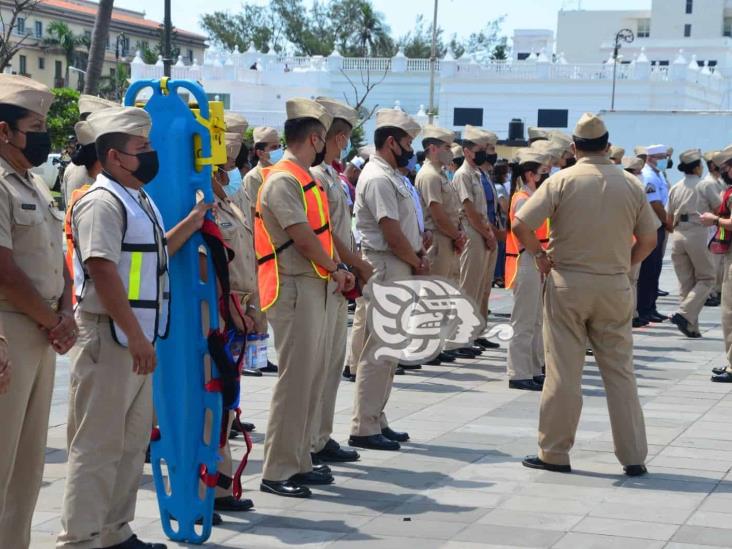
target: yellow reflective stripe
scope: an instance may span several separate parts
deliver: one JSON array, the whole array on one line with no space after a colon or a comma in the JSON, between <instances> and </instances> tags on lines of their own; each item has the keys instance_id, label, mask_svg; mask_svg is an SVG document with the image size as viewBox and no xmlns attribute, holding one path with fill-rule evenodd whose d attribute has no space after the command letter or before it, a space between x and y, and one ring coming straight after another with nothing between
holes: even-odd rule
<instances>
[{"instance_id":1,"label":"yellow reflective stripe","mask_svg":"<svg viewBox=\"0 0 732 549\"><path fill-rule=\"evenodd\" d=\"M141 282L141 275L143 256L143 252L131 252L129 277L128 296L128 300L139 300L140 296Z\"/></svg>"},{"instance_id":2,"label":"yellow reflective stripe","mask_svg":"<svg viewBox=\"0 0 732 549\"><path fill-rule=\"evenodd\" d=\"M322 198L320 194L320 190L316 184L315 188L313 189L315 198L318 204L321 226L325 225L326 220L323 205Z\"/></svg>"},{"instance_id":3,"label":"yellow reflective stripe","mask_svg":"<svg viewBox=\"0 0 732 549\"><path fill-rule=\"evenodd\" d=\"M725 240L725 229L721 227L720 228L720 240Z\"/></svg>"}]
</instances>

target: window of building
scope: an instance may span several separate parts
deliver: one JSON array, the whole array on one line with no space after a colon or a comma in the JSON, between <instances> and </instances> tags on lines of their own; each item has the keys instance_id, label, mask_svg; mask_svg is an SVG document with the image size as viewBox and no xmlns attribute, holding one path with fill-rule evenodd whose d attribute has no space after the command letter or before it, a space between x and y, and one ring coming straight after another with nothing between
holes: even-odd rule
<instances>
[{"instance_id":1,"label":"window of building","mask_svg":"<svg viewBox=\"0 0 732 549\"><path fill-rule=\"evenodd\" d=\"M56 79L62 78L63 68L62 61L56 59L55 64L54 74Z\"/></svg>"},{"instance_id":2,"label":"window of building","mask_svg":"<svg viewBox=\"0 0 732 549\"><path fill-rule=\"evenodd\" d=\"M38 60L38 69L41 70L45 70L45 58L43 57L39 57Z\"/></svg>"},{"instance_id":3,"label":"window of building","mask_svg":"<svg viewBox=\"0 0 732 549\"><path fill-rule=\"evenodd\" d=\"M685 24L684 27L684 37L691 37L691 31L692 27L691 24Z\"/></svg>"},{"instance_id":4,"label":"window of building","mask_svg":"<svg viewBox=\"0 0 732 549\"><path fill-rule=\"evenodd\" d=\"M526 60L530 55L530 53L523 52L517 54L517 59L520 60Z\"/></svg>"},{"instance_id":5,"label":"window of building","mask_svg":"<svg viewBox=\"0 0 732 549\"><path fill-rule=\"evenodd\" d=\"M19 55L19 74L25 75L28 74L27 71L27 57L24 55Z\"/></svg>"},{"instance_id":6,"label":"window of building","mask_svg":"<svg viewBox=\"0 0 732 549\"><path fill-rule=\"evenodd\" d=\"M468 124L476 126L483 126L483 108L455 108L454 110L453 125L458 126L464 126Z\"/></svg>"},{"instance_id":7,"label":"window of building","mask_svg":"<svg viewBox=\"0 0 732 549\"><path fill-rule=\"evenodd\" d=\"M126 36L121 36L123 37L119 39L120 53L121 56L124 57L128 56L130 47L130 39Z\"/></svg>"},{"instance_id":8,"label":"window of building","mask_svg":"<svg viewBox=\"0 0 732 549\"><path fill-rule=\"evenodd\" d=\"M730 17L725 17L723 21L723 36L728 37L732 37L732 18Z\"/></svg>"},{"instance_id":9,"label":"window of building","mask_svg":"<svg viewBox=\"0 0 732 549\"><path fill-rule=\"evenodd\" d=\"M16 21L16 33L19 35L25 35L25 18L21 17L18 17Z\"/></svg>"},{"instance_id":10,"label":"window of building","mask_svg":"<svg viewBox=\"0 0 732 549\"><path fill-rule=\"evenodd\" d=\"M646 38L650 37L650 28L651 20L647 18L645 19L639 19L637 23L637 30L636 34L638 38Z\"/></svg>"},{"instance_id":11,"label":"window of building","mask_svg":"<svg viewBox=\"0 0 732 549\"><path fill-rule=\"evenodd\" d=\"M36 38L41 39L43 36L43 23L40 21L35 21L34 25L35 35Z\"/></svg>"},{"instance_id":12,"label":"window of building","mask_svg":"<svg viewBox=\"0 0 732 549\"><path fill-rule=\"evenodd\" d=\"M538 111L537 124L539 127L550 128L566 128L568 125L568 109L539 109Z\"/></svg>"},{"instance_id":13,"label":"window of building","mask_svg":"<svg viewBox=\"0 0 732 549\"><path fill-rule=\"evenodd\" d=\"M686 0L685 11L686 14L692 14L693 10L693 0Z\"/></svg>"}]
</instances>

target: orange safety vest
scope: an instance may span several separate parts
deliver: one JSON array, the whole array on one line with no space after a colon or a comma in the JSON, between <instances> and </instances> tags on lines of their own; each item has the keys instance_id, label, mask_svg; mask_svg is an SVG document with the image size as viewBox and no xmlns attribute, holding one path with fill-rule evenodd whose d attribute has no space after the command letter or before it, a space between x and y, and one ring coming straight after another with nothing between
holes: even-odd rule
<instances>
[{"instance_id":1,"label":"orange safety vest","mask_svg":"<svg viewBox=\"0 0 732 549\"><path fill-rule=\"evenodd\" d=\"M511 229L507 236L506 244L505 277L505 288L512 288L514 284L518 269L518 261L520 253L524 251L518 239ZM548 218L534 233L539 240L543 249L546 249L549 239L549 234L550 226ZM512 197L509 209L509 218L512 227L515 221L515 206L518 201L522 199L528 199L529 195L525 190L519 190Z\"/></svg>"},{"instance_id":2,"label":"orange safety vest","mask_svg":"<svg viewBox=\"0 0 732 549\"><path fill-rule=\"evenodd\" d=\"M273 174L285 172L296 178L301 186L303 204L309 225L331 259L334 255L334 248L330 226L329 207L326 194L320 183L316 182L309 172L290 160L281 160L277 164L262 169L263 183L259 190L256 207L254 235L256 256L258 265L257 274L261 310L265 311L276 302L279 292L279 273L276 256L294 243L290 239L278 247L274 246L261 215L261 194L265 184ZM311 261L315 273L322 279L328 279L329 271Z\"/></svg>"},{"instance_id":3,"label":"orange safety vest","mask_svg":"<svg viewBox=\"0 0 732 549\"><path fill-rule=\"evenodd\" d=\"M71 224L71 219L72 209L76 202L87 192L91 185L83 185L83 186L72 191L71 197L67 206L64 223L64 231L66 243L66 262L68 271L72 282L74 279L74 264L73 257L74 245ZM76 299L75 293L72 288L72 301L75 305Z\"/></svg>"}]
</instances>

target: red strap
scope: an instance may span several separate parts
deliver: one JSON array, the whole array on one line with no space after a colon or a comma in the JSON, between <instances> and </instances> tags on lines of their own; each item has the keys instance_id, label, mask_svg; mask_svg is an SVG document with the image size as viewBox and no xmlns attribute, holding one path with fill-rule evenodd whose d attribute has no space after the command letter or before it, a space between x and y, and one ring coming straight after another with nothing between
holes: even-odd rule
<instances>
[{"instance_id":1,"label":"red strap","mask_svg":"<svg viewBox=\"0 0 732 549\"><path fill-rule=\"evenodd\" d=\"M211 488L215 488L218 483L219 473L212 474L208 474L207 468L205 464L201 464L199 468L199 474L201 479L207 487Z\"/></svg>"},{"instance_id":2,"label":"red strap","mask_svg":"<svg viewBox=\"0 0 732 549\"><path fill-rule=\"evenodd\" d=\"M222 392L222 384L220 379L214 378L209 381L209 382L205 384L204 389L205 387L206 392Z\"/></svg>"},{"instance_id":3,"label":"red strap","mask_svg":"<svg viewBox=\"0 0 732 549\"><path fill-rule=\"evenodd\" d=\"M236 421L244 437L247 450L240 463L233 477L233 488L232 492L234 497L238 500L241 498L243 491L241 478L248 462L248 458L252 450L253 445L252 440L249 434L241 425L240 418L241 410L237 407L236 414Z\"/></svg>"}]
</instances>

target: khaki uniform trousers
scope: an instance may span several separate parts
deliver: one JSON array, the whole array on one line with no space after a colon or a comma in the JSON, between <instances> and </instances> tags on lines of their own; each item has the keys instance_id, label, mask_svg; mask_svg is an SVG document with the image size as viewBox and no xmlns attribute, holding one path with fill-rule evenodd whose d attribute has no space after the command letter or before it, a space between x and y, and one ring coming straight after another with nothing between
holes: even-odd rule
<instances>
[{"instance_id":1,"label":"khaki uniform trousers","mask_svg":"<svg viewBox=\"0 0 732 549\"><path fill-rule=\"evenodd\" d=\"M133 361L128 349L114 342L108 316L85 313L77 310L76 319L79 329L78 340L71 353L70 389L67 434L68 455L67 476L61 519L62 528L56 546L92 549L119 544L133 535L129 524L134 518L137 492L142 475L146 448L149 442L152 417L152 375L143 376L133 373Z\"/></svg>"},{"instance_id":2,"label":"khaki uniform trousers","mask_svg":"<svg viewBox=\"0 0 732 549\"><path fill-rule=\"evenodd\" d=\"M712 259L712 263L714 267L715 273L715 283L711 294L717 297L721 297L722 289L722 285L725 275L725 264L724 255L718 254L710 254Z\"/></svg>"},{"instance_id":3,"label":"khaki uniform trousers","mask_svg":"<svg viewBox=\"0 0 732 549\"><path fill-rule=\"evenodd\" d=\"M366 300L362 297L355 299L356 305L352 321L351 334L351 338L348 361L350 373L356 375L360 356L364 343L366 331Z\"/></svg>"},{"instance_id":4,"label":"khaki uniform trousers","mask_svg":"<svg viewBox=\"0 0 732 549\"><path fill-rule=\"evenodd\" d=\"M723 256L725 268L725 275L723 280L721 300L721 320L726 353L728 363L727 370L732 372L732 251Z\"/></svg>"},{"instance_id":5,"label":"khaki uniform trousers","mask_svg":"<svg viewBox=\"0 0 732 549\"><path fill-rule=\"evenodd\" d=\"M605 387L616 456L622 465L644 464L647 454L647 445L644 419L639 400L633 364L633 346L631 320L633 300L627 275L594 275L582 273L552 271L545 282L543 331L546 361L546 378L540 404L539 437L539 458L551 464L569 464L569 452L573 445L582 407L582 374L585 358L585 344L589 337Z\"/></svg>"},{"instance_id":6,"label":"khaki uniform trousers","mask_svg":"<svg viewBox=\"0 0 732 549\"><path fill-rule=\"evenodd\" d=\"M366 323L364 343L359 360L355 385L354 406L351 432L352 436L367 436L380 434L382 429L388 427L388 422L384 411L392 389L394 373L398 365L396 360L381 359L378 363L373 360L374 351L381 345ZM371 280L381 283L410 277L412 273L410 266L389 252L377 252L365 250L363 255L375 270ZM368 299L364 298L366 305L365 315L368 319L368 310L372 306Z\"/></svg>"},{"instance_id":7,"label":"khaki uniform trousers","mask_svg":"<svg viewBox=\"0 0 732 549\"><path fill-rule=\"evenodd\" d=\"M474 300L475 306L481 309L481 314L485 315L483 310L485 306L484 299L488 283L488 273L491 259L490 252L485 246L484 239L469 223L465 228L468 239L465 248L460 257L460 285L464 293Z\"/></svg>"},{"instance_id":8,"label":"khaki uniform trousers","mask_svg":"<svg viewBox=\"0 0 732 549\"><path fill-rule=\"evenodd\" d=\"M450 278L458 260L455 251L453 240L449 237L435 229L433 232L433 242L427 252L427 257L430 263L430 275L439 276L445 278Z\"/></svg>"},{"instance_id":9,"label":"khaki uniform trousers","mask_svg":"<svg viewBox=\"0 0 732 549\"><path fill-rule=\"evenodd\" d=\"M0 312L12 366L11 379L8 392L0 396L0 416L2 424L0 428L0 548L27 548L30 543L31 522L42 480L50 409L54 382L56 355L35 323L24 314L11 312Z\"/></svg>"},{"instance_id":10,"label":"khaki uniform trousers","mask_svg":"<svg viewBox=\"0 0 732 549\"><path fill-rule=\"evenodd\" d=\"M676 274L680 284L680 293L681 301L678 312L689 322L691 329L698 330L698 317L713 287L716 276L710 253L707 248L707 229L703 226L684 223L677 226L674 234L671 257Z\"/></svg>"},{"instance_id":11,"label":"khaki uniform trousers","mask_svg":"<svg viewBox=\"0 0 732 549\"><path fill-rule=\"evenodd\" d=\"M218 471L223 474L230 477L233 475L233 463L228 436L234 419L237 414L231 409L228 413L225 431L221 434L225 439L225 445L219 449L219 454L221 461L218 466ZM215 498L221 498L233 495L232 486L227 489L217 485L215 488ZM210 435L209 425L206 423L204 438L207 439Z\"/></svg>"},{"instance_id":12,"label":"khaki uniform trousers","mask_svg":"<svg viewBox=\"0 0 732 549\"><path fill-rule=\"evenodd\" d=\"M633 318L637 318L639 315L637 309L637 285L641 267L641 263L638 263L631 266L629 273L629 281L631 286L633 297Z\"/></svg>"},{"instance_id":13,"label":"khaki uniform trousers","mask_svg":"<svg viewBox=\"0 0 732 549\"><path fill-rule=\"evenodd\" d=\"M484 291L483 300L481 304L481 313L483 317L487 319L489 310L490 310L489 300L496 268L498 256L498 249L497 247L492 250L487 250L488 258L488 265L486 273L486 279L485 281L486 285Z\"/></svg>"},{"instance_id":14,"label":"khaki uniform trousers","mask_svg":"<svg viewBox=\"0 0 732 549\"><path fill-rule=\"evenodd\" d=\"M327 350L328 362L325 363L326 369L322 392L317 401L317 406L313 424L312 443L312 452L316 453L322 450L329 440L333 430L337 394L346 357L348 330L348 313L347 300L339 295L333 295L329 298L326 314L327 331L325 341L325 349ZM329 285L331 293L336 287Z\"/></svg>"},{"instance_id":15,"label":"khaki uniform trousers","mask_svg":"<svg viewBox=\"0 0 732 549\"><path fill-rule=\"evenodd\" d=\"M541 375L544 362L544 352L542 332L542 286L541 274L536 267L533 257L525 253L520 253L518 260L518 265L516 277L513 288L514 302L511 318L511 323L514 333L508 345L507 358L508 375L510 380L526 380Z\"/></svg>"},{"instance_id":16,"label":"khaki uniform trousers","mask_svg":"<svg viewBox=\"0 0 732 549\"><path fill-rule=\"evenodd\" d=\"M327 302L331 297L326 280L305 275L297 276L280 275L279 298L267 312L268 319L274 331L275 345L279 359L278 379L273 390L268 424L265 438L263 480L284 481L296 474L312 472L312 462L310 454L312 426L318 400L325 377L327 356L325 347Z\"/></svg>"}]
</instances>

